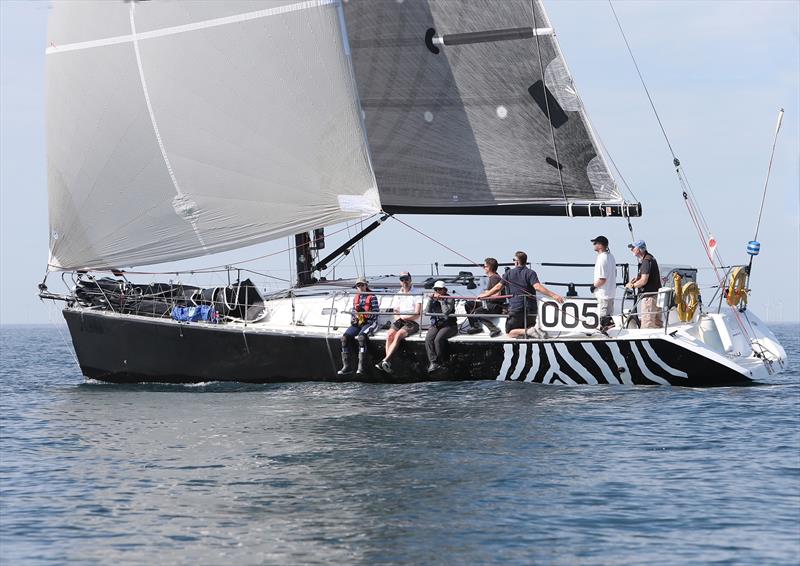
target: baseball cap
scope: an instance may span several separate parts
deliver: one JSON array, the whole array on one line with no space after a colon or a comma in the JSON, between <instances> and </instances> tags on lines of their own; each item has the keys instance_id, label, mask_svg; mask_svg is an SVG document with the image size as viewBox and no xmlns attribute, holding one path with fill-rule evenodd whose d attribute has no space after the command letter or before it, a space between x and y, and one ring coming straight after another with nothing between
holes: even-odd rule
<instances>
[{"instance_id":1,"label":"baseball cap","mask_svg":"<svg viewBox=\"0 0 800 566\"><path fill-rule=\"evenodd\" d=\"M609 242L607 238L601 235L589 241L593 243L599 243L605 246L608 246Z\"/></svg>"},{"instance_id":2,"label":"baseball cap","mask_svg":"<svg viewBox=\"0 0 800 566\"><path fill-rule=\"evenodd\" d=\"M444 288L446 289L445 281L439 280L435 282L433 286L434 289Z\"/></svg>"},{"instance_id":3,"label":"baseball cap","mask_svg":"<svg viewBox=\"0 0 800 566\"><path fill-rule=\"evenodd\" d=\"M628 249L638 248L642 250L646 250L647 249L646 242L643 240L639 240L632 243L633 244L628 244Z\"/></svg>"},{"instance_id":4,"label":"baseball cap","mask_svg":"<svg viewBox=\"0 0 800 566\"><path fill-rule=\"evenodd\" d=\"M362 276L357 279L355 285L362 284L368 285L368 282L366 278Z\"/></svg>"}]
</instances>

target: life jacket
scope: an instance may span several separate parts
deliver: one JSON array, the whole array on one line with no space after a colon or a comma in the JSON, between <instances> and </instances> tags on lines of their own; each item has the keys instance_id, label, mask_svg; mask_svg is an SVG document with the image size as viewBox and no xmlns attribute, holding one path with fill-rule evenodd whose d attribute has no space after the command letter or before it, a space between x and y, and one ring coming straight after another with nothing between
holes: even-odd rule
<instances>
[{"instance_id":1,"label":"life jacket","mask_svg":"<svg viewBox=\"0 0 800 566\"><path fill-rule=\"evenodd\" d=\"M353 321L360 326L366 323L369 319L369 315L365 314L371 311L371 304L373 295L363 295L359 293L354 296L353 305ZM363 306L361 304L361 297L364 296L365 298ZM366 311L356 313L355 311Z\"/></svg>"}]
</instances>

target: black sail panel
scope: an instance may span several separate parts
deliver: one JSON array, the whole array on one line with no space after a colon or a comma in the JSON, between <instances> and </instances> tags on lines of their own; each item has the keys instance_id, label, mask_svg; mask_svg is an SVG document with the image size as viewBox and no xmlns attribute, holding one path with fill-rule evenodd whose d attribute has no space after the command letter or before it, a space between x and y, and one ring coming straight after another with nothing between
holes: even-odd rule
<instances>
[{"instance_id":1,"label":"black sail panel","mask_svg":"<svg viewBox=\"0 0 800 566\"><path fill-rule=\"evenodd\" d=\"M555 42L549 21L538 0L432 0L404 1L348 0L344 5L348 36L371 157L383 208L388 211L465 214L619 215L609 207L623 202L603 157L594 144L583 109ZM638 215L639 206L626 207L626 215Z\"/></svg>"}]
</instances>

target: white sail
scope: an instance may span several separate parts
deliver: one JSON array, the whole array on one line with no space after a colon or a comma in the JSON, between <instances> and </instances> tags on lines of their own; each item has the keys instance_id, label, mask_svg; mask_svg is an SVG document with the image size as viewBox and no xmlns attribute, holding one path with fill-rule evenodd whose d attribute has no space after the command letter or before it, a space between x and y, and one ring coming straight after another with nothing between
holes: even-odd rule
<instances>
[{"instance_id":1,"label":"white sail","mask_svg":"<svg viewBox=\"0 0 800 566\"><path fill-rule=\"evenodd\" d=\"M232 249L376 212L381 207L364 136L339 4L332 0L134 2L103 0L84 2L54 2L50 18L47 57L48 163L51 269L104 268L160 263Z\"/></svg>"}]
</instances>

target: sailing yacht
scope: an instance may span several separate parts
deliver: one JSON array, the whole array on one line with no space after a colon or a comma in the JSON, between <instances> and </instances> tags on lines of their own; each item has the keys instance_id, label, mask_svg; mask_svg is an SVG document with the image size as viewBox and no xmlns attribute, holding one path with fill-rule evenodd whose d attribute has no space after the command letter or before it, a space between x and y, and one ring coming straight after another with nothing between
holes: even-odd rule
<instances>
[{"instance_id":1,"label":"sailing yacht","mask_svg":"<svg viewBox=\"0 0 800 566\"><path fill-rule=\"evenodd\" d=\"M643 215L641 203L627 201L618 187L593 132L540 0L305 0L176 2L106 0L55 4L50 15L47 55L47 108L50 239L49 274L60 272L69 289L59 294L40 284L41 298L61 301L81 370L89 378L113 382L156 382L346 380L395 382L491 379L557 384L651 384L704 386L752 383L782 370L787 355L767 326L746 307L747 270L740 266L722 270L714 298L699 296L696 268L666 269L657 303L665 316L662 328L639 329L634 298L615 317L612 331L600 327L596 301L569 295L563 305L540 299L537 326L521 339L462 333L452 338L447 369L428 375L423 334L407 338L390 374L365 363L366 371L340 374L340 336L350 323L354 302L353 281L331 278L330 265L393 215L411 214L591 217L629 219ZM232 250L294 235L298 282L291 288L267 295L240 274L228 285L206 289L173 283L133 283L132 269ZM459 301L456 313L461 323L469 318L462 301L475 296L479 277L467 270L415 281L417 293L428 294L434 279L443 279ZM324 228L354 220L369 222L365 229L323 258ZM380 298L381 323L389 321L398 286L396 277L369 277L371 287ZM387 331L380 326L364 354L378 362L385 353ZM426 311L421 319L423 332L430 322Z\"/></svg>"}]
</instances>

